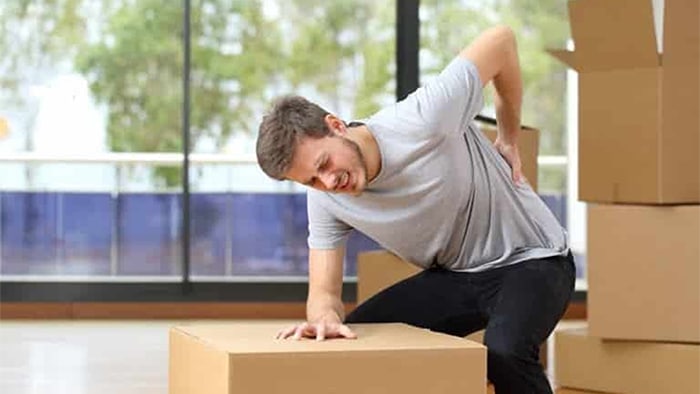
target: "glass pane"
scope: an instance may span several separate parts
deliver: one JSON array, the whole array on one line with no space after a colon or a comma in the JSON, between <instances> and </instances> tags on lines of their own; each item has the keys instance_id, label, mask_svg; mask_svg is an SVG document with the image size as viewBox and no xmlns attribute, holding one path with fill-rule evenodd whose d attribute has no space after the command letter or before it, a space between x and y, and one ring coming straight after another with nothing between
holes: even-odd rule
<instances>
[{"instance_id":1,"label":"glass pane","mask_svg":"<svg viewBox=\"0 0 700 394\"><path fill-rule=\"evenodd\" d=\"M29 275L51 276L52 280L71 280L78 276L96 280L106 280L147 275L177 280L181 271L180 242L181 141L182 71L182 2L166 0L81 0L69 1L36 0L0 2L0 132L0 191L2 220L0 230L0 275L29 279Z\"/></svg>"},{"instance_id":2,"label":"glass pane","mask_svg":"<svg viewBox=\"0 0 700 394\"><path fill-rule=\"evenodd\" d=\"M2 216L2 231L0 241L2 245L2 253L0 257L2 272L6 274L25 274L42 275L59 273L59 247L57 240L61 237L57 226L58 219L57 194L43 194L20 192L3 192L1 198L0 212Z\"/></svg>"},{"instance_id":3,"label":"glass pane","mask_svg":"<svg viewBox=\"0 0 700 394\"><path fill-rule=\"evenodd\" d=\"M193 0L192 114L193 156L191 172L193 195L192 271L196 279L208 279L209 275L231 278L306 276L308 263L306 202L305 189L297 185L270 180L258 167L255 158L255 140L260 119L274 97L290 93L303 95L347 121L368 116L383 106L394 102L395 92L395 1L345 0L320 1L310 0L277 0L236 2L207 0ZM357 234L349 239L345 275L355 276L356 256L359 251L378 248L375 243Z\"/></svg>"},{"instance_id":4,"label":"glass pane","mask_svg":"<svg viewBox=\"0 0 700 394\"><path fill-rule=\"evenodd\" d=\"M181 218L181 198L180 194L164 193L149 193L145 194L120 194L118 201L118 275L177 275L181 270L179 258L181 252L179 238Z\"/></svg>"},{"instance_id":5,"label":"glass pane","mask_svg":"<svg viewBox=\"0 0 700 394\"><path fill-rule=\"evenodd\" d=\"M191 249L192 261L197 262L197 274L208 276L221 276L231 273L231 242L230 238L231 230L231 194L225 193L192 194L190 201L192 222L191 229L192 238Z\"/></svg>"},{"instance_id":6,"label":"glass pane","mask_svg":"<svg viewBox=\"0 0 700 394\"><path fill-rule=\"evenodd\" d=\"M62 274L99 275L107 275L111 274L112 239L114 231L113 227L115 210L115 200L109 195L105 193L60 193L61 209L63 255L61 256Z\"/></svg>"}]
</instances>

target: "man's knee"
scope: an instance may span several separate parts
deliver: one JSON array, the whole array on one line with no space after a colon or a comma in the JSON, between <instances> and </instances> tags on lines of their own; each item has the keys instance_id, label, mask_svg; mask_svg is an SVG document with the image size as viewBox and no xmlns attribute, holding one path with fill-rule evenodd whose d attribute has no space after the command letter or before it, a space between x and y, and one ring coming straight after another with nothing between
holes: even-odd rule
<instances>
[{"instance_id":1,"label":"man's knee","mask_svg":"<svg viewBox=\"0 0 700 394\"><path fill-rule=\"evenodd\" d=\"M496 366L518 368L518 366L539 364L539 344L534 344L520 343L509 338L489 338L488 335L485 339L485 345L487 348L488 362Z\"/></svg>"}]
</instances>

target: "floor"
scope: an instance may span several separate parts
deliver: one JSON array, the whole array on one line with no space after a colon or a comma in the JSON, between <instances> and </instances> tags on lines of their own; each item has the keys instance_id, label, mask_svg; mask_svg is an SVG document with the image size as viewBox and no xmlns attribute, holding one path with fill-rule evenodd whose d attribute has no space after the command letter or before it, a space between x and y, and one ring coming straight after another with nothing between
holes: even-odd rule
<instances>
[{"instance_id":1,"label":"floor","mask_svg":"<svg viewBox=\"0 0 700 394\"><path fill-rule=\"evenodd\" d=\"M10 394L81 394L86 393L167 394L168 341L167 330L176 322L152 321L134 322L88 321L42 322L2 321L0 325L0 392Z\"/></svg>"},{"instance_id":2,"label":"floor","mask_svg":"<svg viewBox=\"0 0 700 394\"><path fill-rule=\"evenodd\" d=\"M168 329L180 322L174 321L0 321L0 394L82 394L89 393L112 394L167 394L168 352ZM559 325L565 327L582 324L575 322ZM549 360L553 359L553 348L550 343Z\"/></svg>"}]
</instances>

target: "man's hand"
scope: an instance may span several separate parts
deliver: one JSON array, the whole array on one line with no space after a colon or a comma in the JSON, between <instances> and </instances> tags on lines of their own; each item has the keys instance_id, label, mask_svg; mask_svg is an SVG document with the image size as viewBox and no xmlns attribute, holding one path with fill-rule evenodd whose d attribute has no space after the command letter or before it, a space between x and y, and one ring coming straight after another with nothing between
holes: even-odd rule
<instances>
[{"instance_id":1,"label":"man's hand","mask_svg":"<svg viewBox=\"0 0 700 394\"><path fill-rule=\"evenodd\" d=\"M356 339L357 335L346 325L339 322L327 321L320 321L318 322L306 322L294 325L281 330L277 334L276 339L285 339L290 338L295 340L299 340L303 337L310 338L314 338L320 341L329 338L339 338Z\"/></svg>"},{"instance_id":2,"label":"man's hand","mask_svg":"<svg viewBox=\"0 0 700 394\"><path fill-rule=\"evenodd\" d=\"M517 144L507 142L498 137L494 143L494 145L499 153L503 156L510 166L512 170L512 179L516 184L528 182L527 181L522 172L522 165Z\"/></svg>"}]
</instances>

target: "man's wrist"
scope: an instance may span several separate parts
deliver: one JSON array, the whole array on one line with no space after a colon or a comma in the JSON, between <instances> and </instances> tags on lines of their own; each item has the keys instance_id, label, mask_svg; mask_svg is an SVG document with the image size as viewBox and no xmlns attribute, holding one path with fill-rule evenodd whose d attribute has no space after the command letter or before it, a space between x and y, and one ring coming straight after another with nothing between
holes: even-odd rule
<instances>
[{"instance_id":1,"label":"man's wrist","mask_svg":"<svg viewBox=\"0 0 700 394\"><path fill-rule=\"evenodd\" d=\"M329 323L343 323L341 318L336 311L331 309L332 310L327 310L323 312L317 313L307 313L307 321L311 323L322 323L320 322Z\"/></svg>"},{"instance_id":2,"label":"man's wrist","mask_svg":"<svg viewBox=\"0 0 700 394\"><path fill-rule=\"evenodd\" d=\"M342 303L336 302L332 302L328 300L314 302L313 301L307 302L307 321L312 322L319 322L324 321L338 323L343 321L342 309L337 310L342 307Z\"/></svg>"},{"instance_id":3,"label":"man's wrist","mask_svg":"<svg viewBox=\"0 0 700 394\"><path fill-rule=\"evenodd\" d=\"M517 146L518 132L516 131L504 131L499 128L497 135L496 141L498 144L509 145Z\"/></svg>"}]
</instances>

